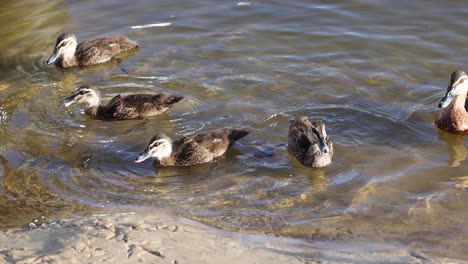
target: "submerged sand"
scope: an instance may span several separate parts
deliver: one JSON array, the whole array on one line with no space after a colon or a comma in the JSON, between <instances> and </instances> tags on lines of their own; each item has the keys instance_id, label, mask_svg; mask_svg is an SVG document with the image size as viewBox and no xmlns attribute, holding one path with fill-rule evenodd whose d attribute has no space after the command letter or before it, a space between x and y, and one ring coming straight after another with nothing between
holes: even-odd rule
<instances>
[{"instance_id":1,"label":"submerged sand","mask_svg":"<svg viewBox=\"0 0 468 264\"><path fill-rule=\"evenodd\" d=\"M269 264L284 263L461 263L457 261L446 259L430 259L420 255L411 254L401 250L372 251L356 253L338 249L324 252L311 250L306 253L300 250L294 252L281 250L281 241L286 239L277 238L280 242L275 245L270 239L260 240L253 243L251 239L244 239L250 235L233 234L229 232L221 232L194 222L169 216L156 216L149 214L123 213L125 214L106 214L66 219L45 224L30 230L16 229L0 232L0 263L174 263L265 263Z\"/></svg>"}]
</instances>

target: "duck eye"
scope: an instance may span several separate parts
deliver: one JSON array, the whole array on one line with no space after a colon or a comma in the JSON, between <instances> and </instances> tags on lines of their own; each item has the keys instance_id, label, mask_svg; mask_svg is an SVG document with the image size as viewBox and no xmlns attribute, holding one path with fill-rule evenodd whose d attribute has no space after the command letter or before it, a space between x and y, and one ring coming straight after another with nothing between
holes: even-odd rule
<instances>
[{"instance_id":1,"label":"duck eye","mask_svg":"<svg viewBox=\"0 0 468 264\"><path fill-rule=\"evenodd\" d=\"M152 148L159 146L161 143L162 142L155 142L152 144Z\"/></svg>"},{"instance_id":2,"label":"duck eye","mask_svg":"<svg viewBox=\"0 0 468 264\"><path fill-rule=\"evenodd\" d=\"M62 42L56 47L59 49L67 45L69 43L67 42Z\"/></svg>"},{"instance_id":3,"label":"duck eye","mask_svg":"<svg viewBox=\"0 0 468 264\"><path fill-rule=\"evenodd\" d=\"M458 82L463 83L464 81L464 79L462 79Z\"/></svg>"}]
</instances>

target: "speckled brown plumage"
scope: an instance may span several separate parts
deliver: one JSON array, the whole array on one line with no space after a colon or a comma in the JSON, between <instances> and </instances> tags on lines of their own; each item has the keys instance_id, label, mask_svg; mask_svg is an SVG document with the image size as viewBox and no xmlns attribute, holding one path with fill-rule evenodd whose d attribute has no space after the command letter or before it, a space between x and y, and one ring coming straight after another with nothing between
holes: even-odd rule
<instances>
[{"instance_id":1,"label":"speckled brown plumage","mask_svg":"<svg viewBox=\"0 0 468 264\"><path fill-rule=\"evenodd\" d=\"M79 102L86 103L88 106L84 113L100 119L111 120L138 119L150 116L158 115L167 111L176 103L183 99L183 97L164 93L158 94L133 94L125 96L118 95L114 97L105 105L101 105L99 92L94 88L87 86L81 86L70 96L61 101L67 106L75 102Z\"/></svg>"},{"instance_id":2,"label":"speckled brown plumage","mask_svg":"<svg viewBox=\"0 0 468 264\"><path fill-rule=\"evenodd\" d=\"M200 134L183 137L172 142L170 138L163 134L158 134L153 137L148 144L147 148L136 158L135 162L140 162L150 157L154 157L154 166L189 166L209 162L218 157L224 154L233 143L241 138L245 137L249 133L246 129L225 127Z\"/></svg>"},{"instance_id":3,"label":"speckled brown plumage","mask_svg":"<svg viewBox=\"0 0 468 264\"><path fill-rule=\"evenodd\" d=\"M140 46L138 43L129 39L122 35L114 35L85 42L78 45L77 44L75 35L71 33L62 33L57 39L55 47L53 52L47 61L48 64L55 63L56 66L62 68L67 68L81 66L95 65L109 61L120 53Z\"/></svg>"},{"instance_id":4,"label":"speckled brown plumage","mask_svg":"<svg viewBox=\"0 0 468 264\"><path fill-rule=\"evenodd\" d=\"M467 74L462 71L454 71L451 75L446 93L439 102L439 107L443 108L435 120L435 126L446 132L456 134L461 134L465 135L468 134L468 117L467 106L468 78Z\"/></svg>"},{"instance_id":5,"label":"speckled brown plumage","mask_svg":"<svg viewBox=\"0 0 468 264\"><path fill-rule=\"evenodd\" d=\"M288 151L303 164L310 167L323 167L328 165L331 163L333 155L333 145L330 138L326 135L324 122L318 121L311 123L307 117L302 117L298 119L291 121L289 128L288 139Z\"/></svg>"}]
</instances>

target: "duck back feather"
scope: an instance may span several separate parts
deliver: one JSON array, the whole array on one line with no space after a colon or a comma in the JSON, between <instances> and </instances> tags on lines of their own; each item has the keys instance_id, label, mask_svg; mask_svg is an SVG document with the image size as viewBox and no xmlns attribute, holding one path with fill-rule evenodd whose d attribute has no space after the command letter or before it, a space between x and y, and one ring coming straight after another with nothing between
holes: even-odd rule
<instances>
[{"instance_id":1,"label":"duck back feather","mask_svg":"<svg viewBox=\"0 0 468 264\"><path fill-rule=\"evenodd\" d=\"M135 94L124 96L118 95L112 98L107 105L101 107L97 114L97 118L101 116L105 118L116 119L135 119L151 116L158 115L167 111L176 103L182 100L185 97L162 93L157 95L147 94Z\"/></svg>"},{"instance_id":2,"label":"duck back feather","mask_svg":"<svg viewBox=\"0 0 468 264\"><path fill-rule=\"evenodd\" d=\"M225 153L234 142L244 137L249 133L247 130L238 128L230 128L226 127L210 131L206 133L183 137L173 142L173 151L171 157L159 161L155 159L155 165L170 166L186 166L209 162Z\"/></svg>"},{"instance_id":3,"label":"duck back feather","mask_svg":"<svg viewBox=\"0 0 468 264\"><path fill-rule=\"evenodd\" d=\"M106 62L110 60L120 53L140 46L137 42L133 41L122 35L113 35L111 36L97 39L82 43L78 45L75 53L78 66L85 66L98 64Z\"/></svg>"}]
</instances>

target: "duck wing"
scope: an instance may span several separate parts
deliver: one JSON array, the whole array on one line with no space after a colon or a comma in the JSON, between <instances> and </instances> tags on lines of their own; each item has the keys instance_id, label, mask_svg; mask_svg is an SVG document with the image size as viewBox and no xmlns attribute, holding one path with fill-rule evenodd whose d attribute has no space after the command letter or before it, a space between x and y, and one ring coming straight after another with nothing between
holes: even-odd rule
<instances>
[{"instance_id":1,"label":"duck wing","mask_svg":"<svg viewBox=\"0 0 468 264\"><path fill-rule=\"evenodd\" d=\"M181 164L188 165L208 162L224 154L231 145L237 140L247 135L249 132L243 129L222 128L214 130L205 133L181 138L173 143L173 148L174 158L176 159L176 163Z\"/></svg>"},{"instance_id":2,"label":"duck wing","mask_svg":"<svg viewBox=\"0 0 468 264\"><path fill-rule=\"evenodd\" d=\"M136 119L145 117L144 112L145 106L150 99L151 96L143 95L133 95L122 97L121 95L117 95L109 101L107 105L102 107L103 111L108 118L117 120L130 119Z\"/></svg>"},{"instance_id":3,"label":"duck wing","mask_svg":"<svg viewBox=\"0 0 468 264\"><path fill-rule=\"evenodd\" d=\"M135 42L130 40L126 37L122 35L114 35L105 38L101 38L82 43L78 45L75 53L78 60L81 66L91 65L101 63L108 61L112 58L119 53L140 46Z\"/></svg>"},{"instance_id":4,"label":"duck wing","mask_svg":"<svg viewBox=\"0 0 468 264\"><path fill-rule=\"evenodd\" d=\"M84 66L97 64L109 61L112 57L110 52L106 49L101 49L97 47L93 46L86 47L81 45L77 47L77 50L75 54L76 54L77 60L80 66Z\"/></svg>"},{"instance_id":5,"label":"duck wing","mask_svg":"<svg viewBox=\"0 0 468 264\"><path fill-rule=\"evenodd\" d=\"M299 133L292 139L295 139L295 147L303 153L307 152L307 151L312 145L311 139L309 135L305 133Z\"/></svg>"},{"instance_id":6,"label":"duck wing","mask_svg":"<svg viewBox=\"0 0 468 264\"><path fill-rule=\"evenodd\" d=\"M176 165L181 166L185 166L197 164L201 163L206 162L208 158L207 153L200 149L199 144L195 141L193 137L183 137L173 142L173 156Z\"/></svg>"},{"instance_id":7,"label":"duck wing","mask_svg":"<svg viewBox=\"0 0 468 264\"><path fill-rule=\"evenodd\" d=\"M289 129L288 142L288 148L295 153L302 154L306 152L314 143L313 133L311 130L312 124L306 119L298 119L300 120L295 120L291 122Z\"/></svg>"},{"instance_id":8,"label":"duck wing","mask_svg":"<svg viewBox=\"0 0 468 264\"><path fill-rule=\"evenodd\" d=\"M153 95L143 94L130 96L125 99L131 99L135 101L139 101L140 106L139 110L142 114L146 116L153 115L157 115L167 111L176 103L180 101L185 97L179 96L163 93L159 94Z\"/></svg>"},{"instance_id":9,"label":"duck wing","mask_svg":"<svg viewBox=\"0 0 468 264\"><path fill-rule=\"evenodd\" d=\"M199 145L199 151L204 153L212 159L217 157L223 155L232 144L239 139L247 135L248 131L241 129L235 129L227 127L206 132L208 133L196 135L193 140Z\"/></svg>"},{"instance_id":10,"label":"duck wing","mask_svg":"<svg viewBox=\"0 0 468 264\"><path fill-rule=\"evenodd\" d=\"M105 118L112 119L123 119L128 115L124 114L123 108L124 109L123 105L122 96L120 95L115 95L105 106L101 106L101 110Z\"/></svg>"},{"instance_id":11,"label":"duck wing","mask_svg":"<svg viewBox=\"0 0 468 264\"><path fill-rule=\"evenodd\" d=\"M167 111L171 108L173 104L183 99L183 96L177 96L165 94L159 94L155 95L149 94L132 94L134 95L129 95L122 98L123 106L125 112L132 112L136 116L140 118L147 116L151 116L158 115Z\"/></svg>"},{"instance_id":12,"label":"duck wing","mask_svg":"<svg viewBox=\"0 0 468 264\"><path fill-rule=\"evenodd\" d=\"M146 116L156 115L168 110L169 108L159 105L154 105L155 95L147 94L134 94L125 96L117 95L111 99L106 106L102 106L106 114L112 116L113 119L128 119L143 118Z\"/></svg>"}]
</instances>

